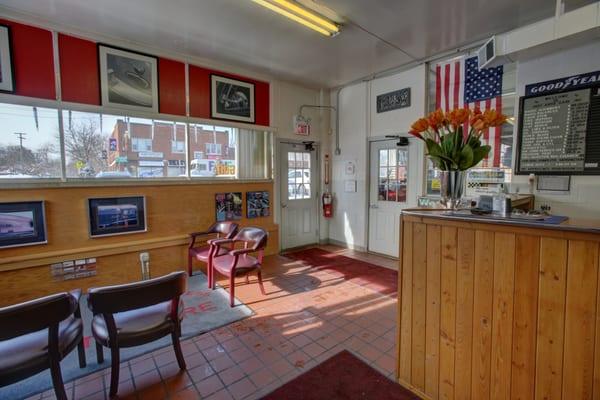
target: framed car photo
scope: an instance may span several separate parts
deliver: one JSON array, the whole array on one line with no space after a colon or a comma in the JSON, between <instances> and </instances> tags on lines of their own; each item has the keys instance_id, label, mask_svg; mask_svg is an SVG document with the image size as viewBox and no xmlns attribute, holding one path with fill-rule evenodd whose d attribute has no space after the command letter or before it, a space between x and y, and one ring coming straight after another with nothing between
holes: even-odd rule
<instances>
[{"instance_id":1,"label":"framed car photo","mask_svg":"<svg viewBox=\"0 0 600 400\"><path fill-rule=\"evenodd\" d=\"M157 112L159 111L158 80L158 61L156 57L99 44L98 48L102 106Z\"/></svg>"},{"instance_id":2,"label":"framed car photo","mask_svg":"<svg viewBox=\"0 0 600 400\"><path fill-rule=\"evenodd\" d=\"M0 91L3 92L11 93L15 91L14 82L14 69L12 57L11 36L10 27L0 24Z\"/></svg>"},{"instance_id":3,"label":"framed car photo","mask_svg":"<svg viewBox=\"0 0 600 400\"><path fill-rule=\"evenodd\" d=\"M0 248L34 245L47 243L47 238L45 216L45 206L43 201L29 201L25 202L20 202L0 203Z\"/></svg>"},{"instance_id":4,"label":"framed car photo","mask_svg":"<svg viewBox=\"0 0 600 400\"><path fill-rule=\"evenodd\" d=\"M133 196L131 197L97 198L92 198L88 199L89 231L91 238L134 233L147 232L146 222L145 201L145 197L141 196Z\"/></svg>"},{"instance_id":5,"label":"framed car photo","mask_svg":"<svg viewBox=\"0 0 600 400\"><path fill-rule=\"evenodd\" d=\"M211 118L252 123L255 123L255 86L253 83L232 79L217 75L211 75Z\"/></svg>"}]
</instances>

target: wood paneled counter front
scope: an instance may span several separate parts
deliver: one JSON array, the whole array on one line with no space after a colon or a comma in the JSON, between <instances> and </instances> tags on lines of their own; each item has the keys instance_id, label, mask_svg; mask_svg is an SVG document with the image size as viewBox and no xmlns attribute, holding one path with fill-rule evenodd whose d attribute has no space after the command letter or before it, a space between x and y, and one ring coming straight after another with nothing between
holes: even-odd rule
<instances>
[{"instance_id":1,"label":"wood paneled counter front","mask_svg":"<svg viewBox=\"0 0 600 400\"><path fill-rule=\"evenodd\" d=\"M600 399L600 318L599 271L600 223L571 221L555 226L464 218L439 211L408 210L403 212L398 302L399 306L398 381L427 399Z\"/></svg>"}]
</instances>

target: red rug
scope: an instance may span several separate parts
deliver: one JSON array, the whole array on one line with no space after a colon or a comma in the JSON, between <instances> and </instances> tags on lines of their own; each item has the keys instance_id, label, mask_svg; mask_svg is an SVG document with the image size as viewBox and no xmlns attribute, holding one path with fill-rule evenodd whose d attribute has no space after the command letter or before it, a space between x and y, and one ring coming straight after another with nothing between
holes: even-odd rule
<instances>
[{"instance_id":1,"label":"red rug","mask_svg":"<svg viewBox=\"0 0 600 400\"><path fill-rule=\"evenodd\" d=\"M396 298L398 286L398 275L397 271L326 251L318 248L311 248L285 254L286 257L301 261L310 267L326 271L357 284L364 286L390 297Z\"/></svg>"},{"instance_id":2,"label":"red rug","mask_svg":"<svg viewBox=\"0 0 600 400\"><path fill-rule=\"evenodd\" d=\"M400 385L388 379L349 352L344 350L262 398L262 400L369 400L398 400L421 399Z\"/></svg>"}]
</instances>

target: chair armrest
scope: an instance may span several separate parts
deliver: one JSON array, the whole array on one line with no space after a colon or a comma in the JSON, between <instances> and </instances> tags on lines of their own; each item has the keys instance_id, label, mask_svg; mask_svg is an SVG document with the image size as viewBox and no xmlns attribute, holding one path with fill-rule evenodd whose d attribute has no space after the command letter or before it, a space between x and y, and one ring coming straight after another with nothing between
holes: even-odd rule
<instances>
[{"instance_id":1,"label":"chair armrest","mask_svg":"<svg viewBox=\"0 0 600 400\"><path fill-rule=\"evenodd\" d=\"M254 249L250 248L246 248L244 249L235 249L230 251L229 253L230 255L235 257L241 255L251 253L257 251Z\"/></svg>"},{"instance_id":2,"label":"chair armrest","mask_svg":"<svg viewBox=\"0 0 600 400\"><path fill-rule=\"evenodd\" d=\"M235 242L233 239L215 238L217 239L211 239L206 242L211 246L221 247L226 244L236 243Z\"/></svg>"},{"instance_id":3,"label":"chair armrest","mask_svg":"<svg viewBox=\"0 0 600 400\"><path fill-rule=\"evenodd\" d=\"M70 294L75 300L77 304L76 308L74 312L76 318L81 318L80 304L80 300L82 292L81 289L74 289L69 292Z\"/></svg>"}]
</instances>

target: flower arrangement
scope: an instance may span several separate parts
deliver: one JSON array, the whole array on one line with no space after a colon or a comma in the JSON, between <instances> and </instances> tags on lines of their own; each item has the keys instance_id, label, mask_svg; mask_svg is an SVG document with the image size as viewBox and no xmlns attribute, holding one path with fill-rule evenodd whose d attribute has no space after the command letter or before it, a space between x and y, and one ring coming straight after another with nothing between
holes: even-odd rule
<instances>
[{"instance_id":1,"label":"flower arrangement","mask_svg":"<svg viewBox=\"0 0 600 400\"><path fill-rule=\"evenodd\" d=\"M458 108L446 113L439 109L431 113L426 118L421 118L412 124L409 133L425 142L427 149L427 154L433 162L435 167L443 171L464 171L475 166L488 155L491 149L489 145L482 145L480 138L485 129L500 126L506 122L507 117L498 111L492 109L482 112L478 107L473 110L466 108ZM469 131L466 136L463 131L468 122Z\"/></svg>"}]
</instances>

